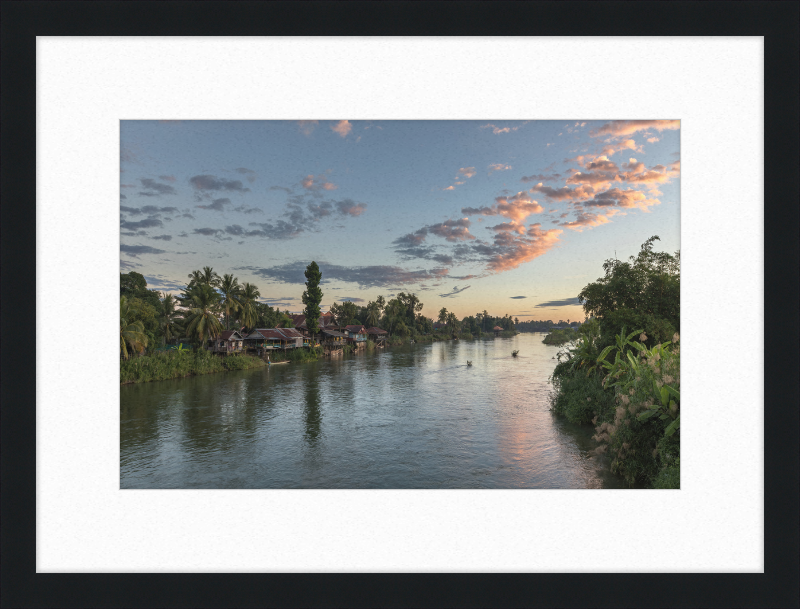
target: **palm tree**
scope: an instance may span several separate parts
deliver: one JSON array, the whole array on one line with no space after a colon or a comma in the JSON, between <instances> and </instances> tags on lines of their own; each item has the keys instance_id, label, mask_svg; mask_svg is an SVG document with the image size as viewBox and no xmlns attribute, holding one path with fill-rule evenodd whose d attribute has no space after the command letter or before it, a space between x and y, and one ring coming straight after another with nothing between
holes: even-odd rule
<instances>
[{"instance_id":1,"label":"palm tree","mask_svg":"<svg viewBox=\"0 0 800 609\"><path fill-rule=\"evenodd\" d=\"M239 298L240 302L241 312L240 320L249 330L255 326L258 314L256 303L261 294L255 285L247 282L243 284Z\"/></svg>"},{"instance_id":2,"label":"palm tree","mask_svg":"<svg viewBox=\"0 0 800 609\"><path fill-rule=\"evenodd\" d=\"M447 313L446 319L446 323L450 330L453 337L457 336L460 330L460 325L456 316L454 313L450 312L451 313Z\"/></svg>"},{"instance_id":3,"label":"palm tree","mask_svg":"<svg viewBox=\"0 0 800 609\"><path fill-rule=\"evenodd\" d=\"M190 288L200 284L205 284L214 287L218 287L221 280L218 274L210 267L203 267L202 271L198 270L193 271L187 276L190 280L189 288Z\"/></svg>"},{"instance_id":4,"label":"palm tree","mask_svg":"<svg viewBox=\"0 0 800 609\"><path fill-rule=\"evenodd\" d=\"M182 329L178 323L178 312L176 309L176 301L172 294L164 293L162 301L162 314L160 320L160 325L163 335L163 342L169 341L174 335L172 330L177 330L181 331Z\"/></svg>"},{"instance_id":5,"label":"palm tree","mask_svg":"<svg viewBox=\"0 0 800 609\"><path fill-rule=\"evenodd\" d=\"M217 286L222 294L222 305L225 311L226 330L229 329L229 318L231 312L236 312L240 307L239 295L241 291L241 287L238 282L238 279L231 274L225 274Z\"/></svg>"},{"instance_id":6,"label":"palm tree","mask_svg":"<svg viewBox=\"0 0 800 609\"><path fill-rule=\"evenodd\" d=\"M189 336L196 336L201 343L207 338L216 337L223 329L217 316L220 296L209 284L198 284L189 294L190 308L186 316L186 331Z\"/></svg>"},{"instance_id":7,"label":"palm tree","mask_svg":"<svg viewBox=\"0 0 800 609\"><path fill-rule=\"evenodd\" d=\"M367 306L367 312L365 320L368 326L373 327L378 323L380 316L380 312L378 303L374 302L370 302Z\"/></svg>"},{"instance_id":8,"label":"palm tree","mask_svg":"<svg viewBox=\"0 0 800 609\"><path fill-rule=\"evenodd\" d=\"M132 321L132 318L138 310L136 306L128 300L125 296L121 296L120 309L120 332L121 336L120 351L121 355L125 359L129 358L127 346L130 346L132 351L139 351L148 344L147 337L144 333L144 327L142 321Z\"/></svg>"},{"instance_id":9,"label":"palm tree","mask_svg":"<svg viewBox=\"0 0 800 609\"><path fill-rule=\"evenodd\" d=\"M443 307L440 311L438 317L438 321L441 323L445 324L447 321L448 313L447 309Z\"/></svg>"},{"instance_id":10,"label":"palm tree","mask_svg":"<svg viewBox=\"0 0 800 609\"><path fill-rule=\"evenodd\" d=\"M488 317L488 311L484 310L482 313L483 321L483 326L482 331L485 332L486 330L486 321Z\"/></svg>"}]
</instances>

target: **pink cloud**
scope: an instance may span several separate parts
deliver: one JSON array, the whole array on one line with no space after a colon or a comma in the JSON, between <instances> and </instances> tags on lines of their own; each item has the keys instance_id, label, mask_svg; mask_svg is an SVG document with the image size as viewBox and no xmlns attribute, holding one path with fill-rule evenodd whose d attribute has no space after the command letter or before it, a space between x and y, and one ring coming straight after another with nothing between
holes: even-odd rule
<instances>
[{"instance_id":1,"label":"pink cloud","mask_svg":"<svg viewBox=\"0 0 800 609\"><path fill-rule=\"evenodd\" d=\"M318 120L298 120L297 123L301 132L306 136L310 136L314 129L318 126L319 122Z\"/></svg>"},{"instance_id":2,"label":"pink cloud","mask_svg":"<svg viewBox=\"0 0 800 609\"><path fill-rule=\"evenodd\" d=\"M488 166L489 174L495 171L502 171L511 170L512 166L506 164L500 163L495 163Z\"/></svg>"},{"instance_id":3,"label":"pink cloud","mask_svg":"<svg viewBox=\"0 0 800 609\"><path fill-rule=\"evenodd\" d=\"M529 196L526 192L520 192L512 197L497 197L494 204L490 207L472 208L463 208L462 213L469 215L501 215L517 222L520 222L530 215L536 213L540 213L544 211L543 207Z\"/></svg>"},{"instance_id":4,"label":"pink cloud","mask_svg":"<svg viewBox=\"0 0 800 609\"><path fill-rule=\"evenodd\" d=\"M544 254L558 243L558 237L563 231L559 229L542 230L540 224L536 223L529 228L525 236L517 235L509 231L498 232L494 238L495 252L490 258L487 266L491 271L498 273L513 269Z\"/></svg>"},{"instance_id":5,"label":"pink cloud","mask_svg":"<svg viewBox=\"0 0 800 609\"><path fill-rule=\"evenodd\" d=\"M490 227L486 227L487 230L493 230L497 232L506 231L515 232L519 234L524 234L526 230L525 226L514 221L503 223Z\"/></svg>"},{"instance_id":6,"label":"pink cloud","mask_svg":"<svg viewBox=\"0 0 800 609\"><path fill-rule=\"evenodd\" d=\"M646 140L649 143L654 143L660 141L660 138L656 137L651 137Z\"/></svg>"},{"instance_id":7,"label":"pink cloud","mask_svg":"<svg viewBox=\"0 0 800 609\"><path fill-rule=\"evenodd\" d=\"M618 188L614 188L598 194L591 200L584 202L584 205L590 207L615 207L630 208L635 207L647 212L649 207L661 203L656 199L650 199L645 194L640 191L632 189L622 190Z\"/></svg>"},{"instance_id":8,"label":"pink cloud","mask_svg":"<svg viewBox=\"0 0 800 609\"><path fill-rule=\"evenodd\" d=\"M343 138L347 136L351 132L353 125L347 120L340 120L333 126L331 126L331 129Z\"/></svg>"},{"instance_id":9,"label":"pink cloud","mask_svg":"<svg viewBox=\"0 0 800 609\"><path fill-rule=\"evenodd\" d=\"M338 189L338 186L328 181L324 175L314 176L310 174L301 181L302 187L309 190L317 190L322 189L330 191Z\"/></svg>"},{"instance_id":10,"label":"pink cloud","mask_svg":"<svg viewBox=\"0 0 800 609\"><path fill-rule=\"evenodd\" d=\"M543 194L550 199L555 201L570 200L572 201L588 199L594 196L595 192L591 186L585 185L581 185L573 189L568 187L564 187L557 189L539 183L529 191Z\"/></svg>"},{"instance_id":11,"label":"pink cloud","mask_svg":"<svg viewBox=\"0 0 800 609\"><path fill-rule=\"evenodd\" d=\"M463 168L460 168L458 172L461 175L465 176L466 178L470 178L476 175L476 171L475 167L467 167Z\"/></svg>"},{"instance_id":12,"label":"pink cloud","mask_svg":"<svg viewBox=\"0 0 800 609\"><path fill-rule=\"evenodd\" d=\"M633 134L637 132L649 129L653 129L660 132L664 130L675 130L680 129L680 120L630 120L628 121L612 121L595 130L590 131L590 135L594 137L602 136L619 137Z\"/></svg>"},{"instance_id":13,"label":"pink cloud","mask_svg":"<svg viewBox=\"0 0 800 609\"><path fill-rule=\"evenodd\" d=\"M448 241L457 241L474 240L475 236L469 233L470 222L468 218L463 218L456 220L448 220L444 222L432 225L427 228L431 233L444 238Z\"/></svg>"},{"instance_id":14,"label":"pink cloud","mask_svg":"<svg viewBox=\"0 0 800 609\"><path fill-rule=\"evenodd\" d=\"M610 209L603 214L588 212L581 212L576 215L576 220L571 222L562 222L561 226L568 228L575 231L580 232L585 228L590 228L611 222L610 218L619 213L623 213L618 209Z\"/></svg>"},{"instance_id":15,"label":"pink cloud","mask_svg":"<svg viewBox=\"0 0 800 609\"><path fill-rule=\"evenodd\" d=\"M493 134L497 134L508 133L516 131L529 122L530 121L526 121L521 124L515 127L499 127L493 124L487 124L480 127L481 129L486 128L491 128Z\"/></svg>"}]
</instances>

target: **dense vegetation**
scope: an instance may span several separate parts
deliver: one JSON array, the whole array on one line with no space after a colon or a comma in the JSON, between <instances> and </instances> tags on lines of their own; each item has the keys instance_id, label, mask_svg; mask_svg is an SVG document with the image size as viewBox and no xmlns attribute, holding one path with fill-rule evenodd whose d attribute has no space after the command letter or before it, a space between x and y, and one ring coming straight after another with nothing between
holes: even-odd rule
<instances>
[{"instance_id":1,"label":"dense vegetation","mask_svg":"<svg viewBox=\"0 0 800 609\"><path fill-rule=\"evenodd\" d=\"M550 331L545 337L542 342L549 345L555 345L559 346L576 339L579 335L578 331L571 328L565 328L561 329L555 329Z\"/></svg>"},{"instance_id":2,"label":"dense vegetation","mask_svg":"<svg viewBox=\"0 0 800 609\"><path fill-rule=\"evenodd\" d=\"M679 488L680 460L680 300L680 255L651 251L658 236L647 239L638 255L625 262L615 259L608 260L603 264L604 276L585 287L579 295L585 311L592 319L580 327L570 345L558 354L559 361L551 378L555 391L552 398L552 409L574 423L595 425L596 454L606 454L611 461L611 469L631 483L642 483L658 488Z\"/></svg>"},{"instance_id":3,"label":"dense vegetation","mask_svg":"<svg viewBox=\"0 0 800 609\"><path fill-rule=\"evenodd\" d=\"M257 300L262 296L257 286L249 283L241 284L233 274L218 275L210 266L189 273L187 285L175 296L148 289L145 278L135 271L120 275L120 330L121 382L140 382L256 366L260 360L239 354L234 357L218 358L204 350L205 342L227 329L244 329L245 334L256 328L295 327L288 311L281 311ZM416 294L402 292L388 302L382 296L362 307L348 300L329 307L336 325L342 326L351 324L381 327L388 332L387 345L461 338L468 339L494 335L493 327L499 326L503 337L514 336L519 321L508 315L496 318L485 311L460 319L444 308L439 311L438 324L422 314L423 304ZM303 294L307 324L313 327L313 318L319 315L323 294L320 288L321 274L317 264L311 261L306 270L306 289ZM270 354L271 362L315 360L321 356L321 350L306 348ZM191 347L177 352L169 346L179 340ZM367 350L375 349L375 342L367 341ZM352 346L344 346L344 352L352 352Z\"/></svg>"},{"instance_id":4,"label":"dense vegetation","mask_svg":"<svg viewBox=\"0 0 800 609\"><path fill-rule=\"evenodd\" d=\"M267 364L258 357L242 355L235 357L219 357L207 351L201 350L192 350L184 351L170 350L153 353L147 356L122 360L120 366L120 379L122 384L129 383L146 382L218 372L228 370L239 370L263 366Z\"/></svg>"}]
</instances>

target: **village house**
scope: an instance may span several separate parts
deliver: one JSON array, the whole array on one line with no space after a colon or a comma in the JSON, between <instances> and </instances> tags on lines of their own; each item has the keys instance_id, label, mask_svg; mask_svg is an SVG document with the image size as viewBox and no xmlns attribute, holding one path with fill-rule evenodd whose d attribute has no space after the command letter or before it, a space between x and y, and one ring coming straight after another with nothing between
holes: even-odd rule
<instances>
[{"instance_id":1,"label":"village house","mask_svg":"<svg viewBox=\"0 0 800 609\"><path fill-rule=\"evenodd\" d=\"M344 332L348 344L352 344L357 348L365 347L368 336L366 328L362 325L348 325L344 327Z\"/></svg>"},{"instance_id":2,"label":"village house","mask_svg":"<svg viewBox=\"0 0 800 609\"><path fill-rule=\"evenodd\" d=\"M498 337L501 332L503 332L503 328L499 326L495 326L493 329L494 333L495 333L495 337Z\"/></svg>"},{"instance_id":3,"label":"village house","mask_svg":"<svg viewBox=\"0 0 800 609\"><path fill-rule=\"evenodd\" d=\"M377 327L372 327L367 330L367 334L370 339L378 346L384 346L388 335L387 331Z\"/></svg>"},{"instance_id":4,"label":"village house","mask_svg":"<svg viewBox=\"0 0 800 609\"><path fill-rule=\"evenodd\" d=\"M244 338L238 331L233 330L222 331L218 336L207 341L208 349L214 353L229 354L242 352L244 348L243 343Z\"/></svg>"},{"instance_id":5,"label":"village house","mask_svg":"<svg viewBox=\"0 0 800 609\"><path fill-rule=\"evenodd\" d=\"M244 338L247 349L254 349L259 356L272 350L281 350L299 348L304 347L304 337L298 330L291 328L275 328L271 329L256 329Z\"/></svg>"}]
</instances>

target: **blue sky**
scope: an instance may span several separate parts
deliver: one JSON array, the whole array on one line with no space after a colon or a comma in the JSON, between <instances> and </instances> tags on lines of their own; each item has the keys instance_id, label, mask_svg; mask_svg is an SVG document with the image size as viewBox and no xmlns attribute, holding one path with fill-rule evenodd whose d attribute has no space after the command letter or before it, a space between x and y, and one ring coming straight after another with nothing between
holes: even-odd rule
<instances>
[{"instance_id":1,"label":"blue sky","mask_svg":"<svg viewBox=\"0 0 800 609\"><path fill-rule=\"evenodd\" d=\"M680 122L673 120L570 120L554 121L121 121L121 272L142 272L151 288L178 293L192 270L208 266L258 285L264 301L296 313L302 309L303 268L314 259L323 272L323 309L344 298L361 303L402 292L416 292L425 305L423 313L434 318L442 306L462 317L481 311L527 319L584 319L575 298L583 286L601 276L605 258L633 256L649 236L660 235L657 249L672 252L680 248Z\"/></svg>"}]
</instances>

